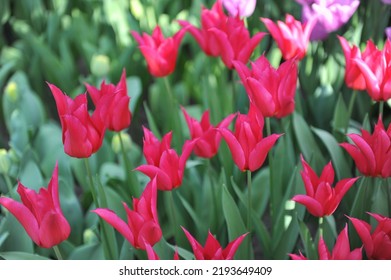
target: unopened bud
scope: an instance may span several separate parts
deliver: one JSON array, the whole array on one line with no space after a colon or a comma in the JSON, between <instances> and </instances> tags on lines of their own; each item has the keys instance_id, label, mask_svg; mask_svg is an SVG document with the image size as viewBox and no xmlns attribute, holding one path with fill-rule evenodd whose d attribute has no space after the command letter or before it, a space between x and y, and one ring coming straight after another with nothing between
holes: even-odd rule
<instances>
[{"instance_id":1,"label":"unopened bud","mask_svg":"<svg viewBox=\"0 0 391 280\"><path fill-rule=\"evenodd\" d=\"M95 76L99 77L103 77L107 75L109 73L110 69L110 60L108 56L104 55L94 55L92 58L90 68L91 66L91 71Z\"/></svg>"},{"instance_id":2,"label":"unopened bud","mask_svg":"<svg viewBox=\"0 0 391 280\"><path fill-rule=\"evenodd\" d=\"M129 151L131 148L132 142L131 138L129 134L125 132L120 132L120 135L118 134L118 133L113 136L112 141L112 148L115 154L116 152L117 154L121 152L121 141L120 136L121 134L121 136L124 148L125 151Z\"/></svg>"},{"instance_id":3,"label":"unopened bud","mask_svg":"<svg viewBox=\"0 0 391 280\"><path fill-rule=\"evenodd\" d=\"M19 98L19 92L18 87L16 83L12 81L8 83L5 89L5 94L9 101L15 103Z\"/></svg>"}]
</instances>

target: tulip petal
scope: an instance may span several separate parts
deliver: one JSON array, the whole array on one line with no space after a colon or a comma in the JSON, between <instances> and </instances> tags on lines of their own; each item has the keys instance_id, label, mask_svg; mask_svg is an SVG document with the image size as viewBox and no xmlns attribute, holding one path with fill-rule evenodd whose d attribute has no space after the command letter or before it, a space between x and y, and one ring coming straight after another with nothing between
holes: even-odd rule
<instances>
[{"instance_id":1,"label":"tulip petal","mask_svg":"<svg viewBox=\"0 0 391 280\"><path fill-rule=\"evenodd\" d=\"M181 227L185 234L191 246L196 260L204 260L203 248L199 242L183 227Z\"/></svg>"},{"instance_id":2,"label":"tulip petal","mask_svg":"<svg viewBox=\"0 0 391 280\"><path fill-rule=\"evenodd\" d=\"M70 225L65 218L61 213L57 213L52 211L52 212L47 213L41 222L39 230L39 241L38 245L44 248L50 248L60 243L68 238L71 231Z\"/></svg>"},{"instance_id":3,"label":"tulip petal","mask_svg":"<svg viewBox=\"0 0 391 280\"><path fill-rule=\"evenodd\" d=\"M243 149L240 144L231 131L225 128L221 128L223 129L218 129L225 140L231 152L233 159L235 163L241 171L243 171L247 168L246 163L246 161Z\"/></svg>"},{"instance_id":4,"label":"tulip petal","mask_svg":"<svg viewBox=\"0 0 391 280\"><path fill-rule=\"evenodd\" d=\"M314 216L319 217L323 217L324 215L322 206L318 201L313 198L306 195L295 195L292 199L292 200L305 206L310 213Z\"/></svg>"},{"instance_id":5,"label":"tulip petal","mask_svg":"<svg viewBox=\"0 0 391 280\"><path fill-rule=\"evenodd\" d=\"M269 151L271 150L275 143L281 135L282 134L273 134L261 140L261 141L257 143L254 149L250 152L248 166L249 164L249 169L250 171L254 171L261 167L265 160Z\"/></svg>"},{"instance_id":6,"label":"tulip petal","mask_svg":"<svg viewBox=\"0 0 391 280\"><path fill-rule=\"evenodd\" d=\"M224 248L223 253L224 259L228 260L232 260L238 248L242 242L245 237L246 237L248 233L245 233L229 243L225 249Z\"/></svg>"},{"instance_id":7,"label":"tulip petal","mask_svg":"<svg viewBox=\"0 0 391 280\"><path fill-rule=\"evenodd\" d=\"M156 177L157 187L160 190L171 190L172 188L172 182L169 176L162 170L158 167L150 165L142 165L134 169L143 173L151 179L155 177Z\"/></svg>"},{"instance_id":8,"label":"tulip petal","mask_svg":"<svg viewBox=\"0 0 391 280\"><path fill-rule=\"evenodd\" d=\"M319 239L318 248L319 260L330 260L331 258L330 253L322 237L322 235Z\"/></svg>"},{"instance_id":9,"label":"tulip petal","mask_svg":"<svg viewBox=\"0 0 391 280\"><path fill-rule=\"evenodd\" d=\"M246 64L249 59L254 50L259 44L263 38L267 33L263 32L259 32L251 38L244 46L240 51L238 55L237 56L237 60L241 61ZM233 66L229 67L232 68L232 67Z\"/></svg>"},{"instance_id":10,"label":"tulip petal","mask_svg":"<svg viewBox=\"0 0 391 280\"><path fill-rule=\"evenodd\" d=\"M161 229L159 225L153 221L148 221L142 225L141 229L138 234L138 243L141 249L145 250L146 249L146 245L144 244L149 244L153 245L157 243L161 238L162 237L162 233Z\"/></svg>"},{"instance_id":11,"label":"tulip petal","mask_svg":"<svg viewBox=\"0 0 391 280\"><path fill-rule=\"evenodd\" d=\"M356 230L364 245L365 250L368 258L370 258L372 255L374 251L374 244L371 235L371 226L367 223L364 221L352 217L348 217L352 223Z\"/></svg>"}]
</instances>

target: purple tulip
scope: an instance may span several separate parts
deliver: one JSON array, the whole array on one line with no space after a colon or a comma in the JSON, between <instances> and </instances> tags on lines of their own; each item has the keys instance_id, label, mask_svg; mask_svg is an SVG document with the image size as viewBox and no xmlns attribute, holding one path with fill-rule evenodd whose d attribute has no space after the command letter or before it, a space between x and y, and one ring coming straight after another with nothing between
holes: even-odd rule
<instances>
[{"instance_id":1,"label":"purple tulip","mask_svg":"<svg viewBox=\"0 0 391 280\"><path fill-rule=\"evenodd\" d=\"M235 17L237 16L242 17L248 17L252 15L255 9L256 4L256 0L222 0L223 4L225 8L228 12L230 16Z\"/></svg>"},{"instance_id":2,"label":"purple tulip","mask_svg":"<svg viewBox=\"0 0 391 280\"><path fill-rule=\"evenodd\" d=\"M385 4L391 4L391 0L380 0Z\"/></svg>"}]
</instances>

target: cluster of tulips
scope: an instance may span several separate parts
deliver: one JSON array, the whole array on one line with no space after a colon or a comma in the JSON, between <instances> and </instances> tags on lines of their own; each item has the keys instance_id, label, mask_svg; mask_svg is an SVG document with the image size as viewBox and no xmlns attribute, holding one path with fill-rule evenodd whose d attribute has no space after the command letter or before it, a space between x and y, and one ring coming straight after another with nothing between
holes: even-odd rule
<instances>
[{"instance_id":1,"label":"cluster of tulips","mask_svg":"<svg viewBox=\"0 0 391 280\"><path fill-rule=\"evenodd\" d=\"M245 18L251 15L256 6L256 1L217 0L211 8L201 7L200 28L185 20L179 20L181 28L173 37L165 37L158 25L151 34L130 31L146 61L150 75L161 79L174 72L181 41L186 34L191 35L207 56L219 57L226 67L236 72L248 97L248 111L244 113L233 112L215 125L211 123L208 109L199 121L193 117L184 108L179 106L173 96L169 96L173 111L181 111L188 127L190 139L184 140L179 154L171 145L173 136L178 133L176 123L178 115L171 113L172 130L159 139L147 126L143 127L143 152L145 163L127 172L141 172L151 179L140 193L129 193L133 198L132 207L123 202L127 217L127 222L107 207L92 179L90 186L96 208L91 211L101 218L101 235L106 235L105 227L109 224L123 236L134 248L146 251L148 259L160 259L153 246L163 238L157 210L159 192L171 192L182 185L188 159L193 156L210 159L218 153L221 142L225 141L231 153L233 161L239 170L247 173L249 202L251 199L251 176L266 163L273 160L272 149L284 133L271 133L270 118L283 119L295 111L295 97L298 84L298 66L307 53L307 48L312 40L322 40L348 22L360 3L356 0L348 1L315 1L296 0L302 5L303 17L302 22L287 14L285 20L276 22L268 18L260 18L281 52L283 62L275 69L264 54L250 61L253 53L267 33L259 32L251 36L246 26ZM388 39L381 50L370 40L363 51L343 37L338 37L346 61L345 82L348 88L358 91L366 91L374 102L378 102L381 109L373 132L362 129L360 134L348 134L351 141L340 144L353 159L356 167L363 176L387 178L391 176L391 125L386 130L383 124L383 105L391 96L391 43ZM117 85L102 83L99 88L86 84L87 93L81 94L72 99L53 84L47 83L54 97L62 129L62 138L65 153L71 157L87 159L99 150L107 130L120 133L131 125L132 115L129 108L130 99L127 93L126 74L125 69ZM62 212L59 200L58 166L56 165L48 188L43 188L37 193L19 183L17 188L21 203L16 198L1 196L0 204L15 216L38 247L52 248L68 238L71 229ZM320 234L318 247L319 259L391 259L391 218L377 213L367 213L377 221L376 227L355 217L347 216L364 245L351 251L347 224L338 236L334 248L330 251ZM296 194L290 199L304 206L311 215L320 219L333 214L346 194L361 177L345 178L336 182L333 165L330 160L319 176L302 155L301 160L302 168L301 175L306 194ZM210 231L204 245L195 239L189 230L181 227L193 250L195 259L233 259L236 251L246 238L251 240L253 228L248 220L247 230L223 247ZM301 252L285 252L293 259L307 259ZM94 104L93 113L88 110L88 95ZM177 251L172 258L180 259ZM88 175L88 160L85 167Z\"/></svg>"}]
</instances>

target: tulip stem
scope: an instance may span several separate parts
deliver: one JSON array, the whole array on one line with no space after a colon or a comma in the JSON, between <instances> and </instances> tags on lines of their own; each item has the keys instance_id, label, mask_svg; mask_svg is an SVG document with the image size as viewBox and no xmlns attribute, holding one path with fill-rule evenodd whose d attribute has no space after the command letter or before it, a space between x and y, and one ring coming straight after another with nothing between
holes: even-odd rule
<instances>
[{"instance_id":1,"label":"tulip stem","mask_svg":"<svg viewBox=\"0 0 391 280\"><path fill-rule=\"evenodd\" d=\"M347 134L349 125L349 121L351 117L353 112L353 108L357 95L358 92L355 89L352 93L349 103L348 108L348 119L345 129L345 134Z\"/></svg>"},{"instance_id":2,"label":"tulip stem","mask_svg":"<svg viewBox=\"0 0 391 280\"><path fill-rule=\"evenodd\" d=\"M270 214L271 216L273 221L273 225L275 225L274 216L274 201L275 197L273 183L273 171L272 173L273 158L271 152L272 151L269 151L268 156L269 165L269 169L270 185L269 183L270 191ZM269 117L265 119L266 124L266 128L267 136L270 136L271 134L271 126L270 119Z\"/></svg>"},{"instance_id":3,"label":"tulip stem","mask_svg":"<svg viewBox=\"0 0 391 280\"><path fill-rule=\"evenodd\" d=\"M12 197L10 198L14 198L13 191L13 187L9 176L7 175L9 174L2 174L4 175L4 179L5 179L9 194Z\"/></svg>"},{"instance_id":4,"label":"tulip stem","mask_svg":"<svg viewBox=\"0 0 391 280\"><path fill-rule=\"evenodd\" d=\"M176 220L176 215L175 211L176 211L175 207L175 203L173 195L173 190L169 191L170 200L170 204L172 219L172 226L174 233L175 242L178 243L179 239L178 240L177 232L179 232L178 227L177 218Z\"/></svg>"},{"instance_id":5,"label":"tulip stem","mask_svg":"<svg viewBox=\"0 0 391 280\"><path fill-rule=\"evenodd\" d=\"M88 177L90 190L92 195L93 201L95 203L95 207L98 208L99 206L98 200L97 199L97 195L95 191L94 185L93 184L93 180L89 164L88 158L84 158L84 161L87 174Z\"/></svg>"},{"instance_id":6,"label":"tulip stem","mask_svg":"<svg viewBox=\"0 0 391 280\"><path fill-rule=\"evenodd\" d=\"M252 172L249 170L247 170L247 179L248 197L248 201L247 220L247 229L249 233L249 238L248 236L249 244L249 251L247 252L251 252L251 248L252 244L251 240L253 239L251 238L252 226L251 216L252 210Z\"/></svg>"},{"instance_id":7,"label":"tulip stem","mask_svg":"<svg viewBox=\"0 0 391 280\"><path fill-rule=\"evenodd\" d=\"M52 247L54 248L53 249L57 258L57 260L63 260L63 258L59 249L57 245L56 245Z\"/></svg>"},{"instance_id":8,"label":"tulip stem","mask_svg":"<svg viewBox=\"0 0 391 280\"><path fill-rule=\"evenodd\" d=\"M139 196L139 183L137 179L134 175L133 170L131 163L126 154L126 152L121 132L118 132L118 135L120 143L122 153L125 166L125 169L126 183L129 184L129 189L131 193L130 196L137 197Z\"/></svg>"},{"instance_id":9,"label":"tulip stem","mask_svg":"<svg viewBox=\"0 0 391 280\"><path fill-rule=\"evenodd\" d=\"M324 227L324 219L323 217L319 217L319 237L323 237Z\"/></svg>"},{"instance_id":10,"label":"tulip stem","mask_svg":"<svg viewBox=\"0 0 391 280\"><path fill-rule=\"evenodd\" d=\"M379 104L379 115L381 119L383 119L384 105L384 101L380 101Z\"/></svg>"}]
</instances>

